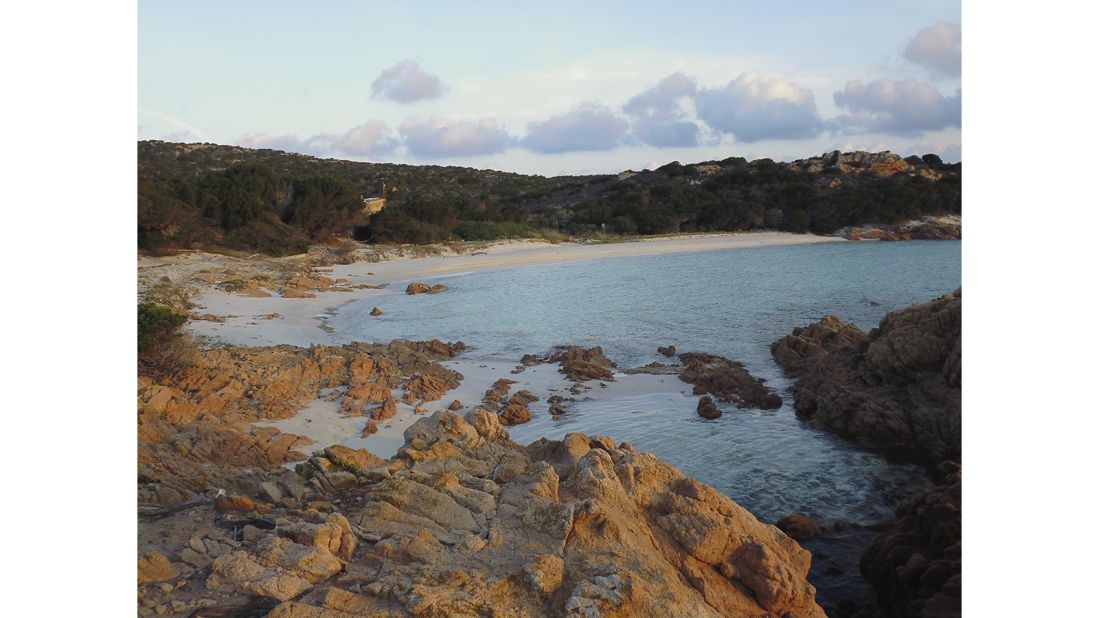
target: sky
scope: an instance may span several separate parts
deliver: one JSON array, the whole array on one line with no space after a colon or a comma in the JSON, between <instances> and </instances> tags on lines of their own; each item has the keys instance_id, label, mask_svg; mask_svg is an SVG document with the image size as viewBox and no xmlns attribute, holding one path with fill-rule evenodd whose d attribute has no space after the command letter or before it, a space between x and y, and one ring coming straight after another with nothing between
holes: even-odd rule
<instances>
[{"instance_id":1,"label":"sky","mask_svg":"<svg viewBox=\"0 0 1099 618\"><path fill-rule=\"evenodd\" d=\"M676 160L684 163L736 157L794 160L834 150L890 150L901 155L935 153L948 162L961 161L961 9L959 1L725 2L512 2L192 1L140 0L138 7L138 138L241 145L352 160L464 166L546 175L604 173L651 168Z\"/></svg>"}]
</instances>

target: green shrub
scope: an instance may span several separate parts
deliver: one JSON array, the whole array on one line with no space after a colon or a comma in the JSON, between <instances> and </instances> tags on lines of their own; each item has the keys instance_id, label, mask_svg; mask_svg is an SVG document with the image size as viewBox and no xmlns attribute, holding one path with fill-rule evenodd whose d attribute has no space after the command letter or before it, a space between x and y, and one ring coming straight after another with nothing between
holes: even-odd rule
<instances>
[{"instance_id":1,"label":"green shrub","mask_svg":"<svg viewBox=\"0 0 1099 618\"><path fill-rule=\"evenodd\" d=\"M138 343L138 352L145 352L153 349L176 335L186 321L186 317L174 312L170 308L153 303L139 303L137 309Z\"/></svg>"},{"instance_id":2,"label":"green shrub","mask_svg":"<svg viewBox=\"0 0 1099 618\"><path fill-rule=\"evenodd\" d=\"M193 353L193 347L188 339L183 336L181 329L187 318L167 307L154 303L144 302L137 305L138 354L139 372L145 374L162 375L189 364Z\"/></svg>"}]
</instances>

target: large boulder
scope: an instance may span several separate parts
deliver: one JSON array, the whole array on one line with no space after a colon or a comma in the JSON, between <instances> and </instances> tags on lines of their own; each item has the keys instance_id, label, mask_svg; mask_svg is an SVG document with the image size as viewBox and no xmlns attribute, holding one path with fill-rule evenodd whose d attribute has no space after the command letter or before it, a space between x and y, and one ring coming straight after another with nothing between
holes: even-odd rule
<instances>
[{"instance_id":1,"label":"large boulder","mask_svg":"<svg viewBox=\"0 0 1099 618\"><path fill-rule=\"evenodd\" d=\"M178 574L176 567L161 553L157 551L150 551L141 555L138 559L138 584L166 581L175 578Z\"/></svg>"}]
</instances>

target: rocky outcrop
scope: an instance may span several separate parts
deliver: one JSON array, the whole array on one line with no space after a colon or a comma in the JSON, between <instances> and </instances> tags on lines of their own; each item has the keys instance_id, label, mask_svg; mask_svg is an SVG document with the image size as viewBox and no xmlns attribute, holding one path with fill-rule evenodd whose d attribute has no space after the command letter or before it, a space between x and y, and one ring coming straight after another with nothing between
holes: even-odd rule
<instances>
[{"instance_id":1,"label":"rocky outcrop","mask_svg":"<svg viewBox=\"0 0 1099 618\"><path fill-rule=\"evenodd\" d=\"M699 401L697 407L697 414L703 418L710 420L722 417L722 413L710 396L703 396Z\"/></svg>"},{"instance_id":2,"label":"rocky outcrop","mask_svg":"<svg viewBox=\"0 0 1099 618\"><path fill-rule=\"evenodd\" d=\"M961 217L956 215L926 217L903 222L897 225L877 225L869 224L842 228L835 233L849 240L875 240L888 241L911 240L961 240L962 236Z\"/></svg>"},{"instance_id":3,"label":"rocky outcrop","mask_svg":"<svg viewBox=\"0 0 1099 618\"><path fill-rule=\"evenodd\" d=\"M796 414L813 424L849 436L864 446L931 463L961 457L961 290L930 302L888 314L864 339L857 336L849 325L838 325L830 318L787 336L772 347L775 358L789 370L803 374L793 387Z\"/></svg>"},{"instance_id":4,"label":"rocky outcrop","mask_svg":"<svg viewBox=\"0 0 1099 618\"><path fill-rule=\"evenodd\" d=\"M571 347L559 350L550 355L546 362L555 363L560 363L559 371L575 382L582 382L593 380L614 381L614 375L612 369L617 368L616 364L604 355L601 347L597 346L589 349L577 347Z\"/></svg>"},{"instance_id":5,"label":"rocky outcrop","mask_svg":"<svg viewBox=\"0 0 1099 618\"><path fill-rule=\"evenodd\" d=\"M189 500L213 483L225 488L252 487L256 484L253 468L281 465L306 458L302 453L311 441L267 427L249 427L254 420L289 417L306 404L325 396L338 398L342 415L368 417L365 432L370 433L373 423L391 418L397 410L393 390L403 386L410 401L434 401L463 378L438 363L454 356L465 347L460 343L394 341L388 344L351 344L343 346L224 348L207 349L191 366L158 378L141 377L138 384L139 504L152 510Z\"/></svg>"},{"instance_id":6,"label":"rocky outcrop","mask_svg":"<svg viewBox=\"0 0 1099 618\"><path fill-rule=\"evenodd\" d=\"M277 604L268 615L277 617L410 616L624 616L824 616L807 581L810 554L776 528L760 522L730 499L654 457L604 437L569 434L561 441L540 440L526 447L511 441L497 416L479 408L462 418L444 410L421 419L405 431L405 444L395 458L355 473L321 471L328 456L317 456L301 469L313 476L350 477L321 493L332 498L277 506L268 515L274 529L249 528L241 541L225 542L185 587L141 587L142 606L193 608L200 603L240 609L261 598ZM194 511L178 524L201 528L205 511ZM164 547L168 553L187 549L182 539L178 548Z\"/></svg>"},{"instance_id":7,"label":"rocky outcrop","mask_svg":"<svg viewBox=\"0 0 1099 618\"><path fill-rule=\"evenodd\" d=\"M896 508L896 519L877 535L860 559L860 570L872 586L859 618L898 616L920 618L961 616L961 468L950 460L961 461L961 289L933 301L889 314L865 336L832 316L783 338L771 348L775 358L790 374L801 375L794 387L796 413L814 424L855 439L863 445L938 466L940 484Z\"/></svg>"},{"instance_id":8,"label":"rocky outcrop","mask_svg":"<svg viewBox=\"0 0 1099 618\"><path fill-rule=\"evenodd\" d=\"M526 390L521 390L510 398L501 408L499 412L499 417L504 424L510 425L514 425L528 422L531 418L531 413L528 406L531 403L538 400L538 397Z\"/></svg>"},{"instance_id":9,"label":"rocky outcrop","mask_svg":"<svg viewBox=\"0 0 1099 618\"><path fill-rule=\"evenodd\" d=\"M673 344L665 347L664 346L658 347L657 352L667 357L674 357L676 354L676 348Z\"/></svg>"},{"instance_id":10,"label":"rocky outcrop","mask_svg":"<svg viewBox=\"0 0 1099 618\"><path fill-rule=\"evenodd\" d=\"M448 290L448 287L442 284L430 285L417 282L412 282L406 288L406 294L411 295L424 293L429 294L437 294Z\"/></svg>"},{"instance_id":11,"label":"rocky outcrop","mask_svg":"<svg viewBox=\"0 0 1099 618\"><path fill-rule=\"evenodd\" d=\"M764 381L751 375L742 364L723 357L705 353L689 352L678 355L684 366L684 370L679 375L679 380L695 385L693 391L695 395L710 394L722 401L735 403L740 408L778 409L782 404L781 397L766 387Z\"/></svg>"},{"instance_id":12,"label":"rocky outcrop","mask_svg":"<svg viewBox=\"0 0 1099 618\"><path fill-rule=\"evenodd\" d=\"M788 375L797 376L813 366L825 355L831 353L850 353L866 340L866 333L853 325L844 322L835 315L830 315L809 326L795 328L792 333L775 342L771 347L772 356Z\"/></svg>"},{"instance_id":13,"label":"rocky outcrop","mask_svg":"<svg viewBox=\"0 0 1099 618\"><path fill-rule=\"evenodd\" d=\"M860 572L871 582L872 590L857 617L870 618L891 616L921 618L961 616L962 574L962 556L961 469L947 462L944 483L899 506L896 511L896 522L886 531L876 536L860 560Z\"/></svg>"}]
</instances>

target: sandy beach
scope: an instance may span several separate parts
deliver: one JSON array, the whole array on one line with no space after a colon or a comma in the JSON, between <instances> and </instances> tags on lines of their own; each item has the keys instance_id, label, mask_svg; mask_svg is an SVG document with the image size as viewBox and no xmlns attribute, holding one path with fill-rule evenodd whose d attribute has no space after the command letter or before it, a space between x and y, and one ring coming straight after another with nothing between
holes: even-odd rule
<instances>
[{"instance_id":1,"label":"sandy beach","mask_svg":"<svg viewBox=\"0 0 1099 618\"><path fill-rule=\"evenodd\" d=\"M408 254L383 261L361 261L322 268L315 271L331 279L346 279L350 285L386 286L380 289L342 288L337 291L317 291L314 298L284 298L273 289L270 296L249 296L219 288L218 281L234 278L246 279L260 273L269 274L296 268L309 268L304 256L281 258L235 258L218 254L184 253L171 257L139 257L139 278L143 291L166 277L175 285L192 289L193 314L207 319L192 319L186 329L194 335L221 343L250 346L288 344L303 346L335 343L324 329L326 319L343 304L363 298L404 293L403 284L411 280L424 281L473 272L520 266L612 258L741 248L835 242L846 242L843 238L773 232L686 235L606 243L551 243L540 241L501 241L461 252L447 247L434 251L437 255Z\"/></svg>"}]
</instances>

